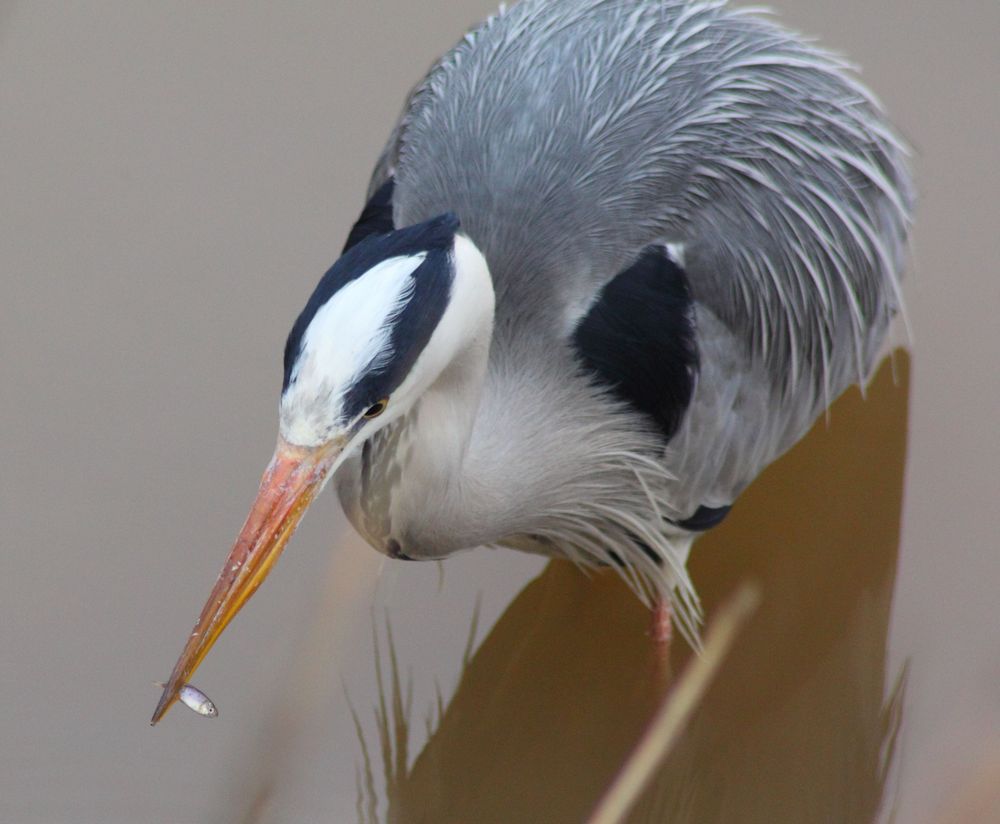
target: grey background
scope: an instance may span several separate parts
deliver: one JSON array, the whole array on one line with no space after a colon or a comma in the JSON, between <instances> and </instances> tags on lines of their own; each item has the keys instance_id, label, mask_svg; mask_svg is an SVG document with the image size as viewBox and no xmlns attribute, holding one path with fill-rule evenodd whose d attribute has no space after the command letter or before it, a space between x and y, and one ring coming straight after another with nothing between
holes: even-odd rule
<instances>
[{"instance_id":1,"label":"grey background","mask_svg":"<svg viewBox=\"0 0 1000 824\"><path fill-rule=\"evenodd\" d=\"M220 702L223 717L211 724L176 709L160 729L146 726L157 692L148 682L166 675L243 517L274 440L283 338L319 275L330 264L362 202L367 176L406 92L432 60L493 6L469 0L357 3L0 3L0 776L0 821L237 821L266 771L264 755L295 747L281 797L268 798L264 820L351 821L357 748L341 692L326 687L342 678L364 708L371 685L370 607L391 605L400 648L448 687L476 591L484 592L486 624L539 564L531 558L481 553L448 562L443 589L435 566L385 565L343 529L331 497L316 506L272 579L206 662L198 679ZM782 1L783 19L855 59L914 147L921 198L913 264L906 285L915 340L912 430L902 557L891 641L893 668L909 657L913 666L898 789L900 822L930 821L978 760L1000 754L1000 624L995 605L1000 574L998 486L1000 173L995 151L1000 128L1000 5L993 0ZM310 722L303 732L284 713L289 679Z\"/></svg>"}]
</instances>

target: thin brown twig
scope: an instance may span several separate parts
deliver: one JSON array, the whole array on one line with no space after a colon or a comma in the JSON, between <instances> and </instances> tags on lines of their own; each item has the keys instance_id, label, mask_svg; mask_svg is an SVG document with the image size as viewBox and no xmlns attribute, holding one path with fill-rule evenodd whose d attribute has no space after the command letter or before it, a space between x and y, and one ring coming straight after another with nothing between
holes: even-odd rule
<instances>
[{"instance_id":1,"label":"thin brown twig","mask_svg":"<svg viewBox=\"0 0 1000 824\"><path fill-rule=\"evenodd\" d=\"M740 630L756 609L761 599L758 586L746 583L719 609L706 634L703 650L700 656L693 658L657 712L639 743L593 812L588 824L617 824L623 820L638 800L661 762L680 737Z\"/></svg>"}]
</instances>

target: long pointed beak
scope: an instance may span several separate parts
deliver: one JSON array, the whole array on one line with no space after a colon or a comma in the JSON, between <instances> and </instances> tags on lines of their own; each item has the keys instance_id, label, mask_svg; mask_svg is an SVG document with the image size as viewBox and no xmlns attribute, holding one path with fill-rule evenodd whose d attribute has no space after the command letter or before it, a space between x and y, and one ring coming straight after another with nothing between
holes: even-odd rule
<instances>
[{"instance_id":1,"label":"long pointed beak","mask_svg":"<svg viewBox=\"0 0 1000 824\"><path fill-rule=\"evenodd\" d=\"M321 489L344 447L344 438L313 448L294 446L279 438L275 453L262 478L256 500L194 627L166 685L151 720L154 726L178 699L180 692L227 625L259 586L273 566L300 521L305 510Z\"/></svg>"}]
</instances>

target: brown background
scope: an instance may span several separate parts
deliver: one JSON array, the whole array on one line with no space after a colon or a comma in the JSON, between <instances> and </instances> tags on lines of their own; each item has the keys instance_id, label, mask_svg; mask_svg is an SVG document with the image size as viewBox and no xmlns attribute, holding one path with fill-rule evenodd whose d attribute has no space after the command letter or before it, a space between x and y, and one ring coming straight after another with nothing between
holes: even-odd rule
<instances>
[{"instance_id":1,"label":"brown background","mask_svg":"<svg viewBox=\"0 0 1000 824\"><path fill-rule=\"evenodd\" d=\"M204 665L198 682L220 703L221 718L210 723L176 710L156 731L146 725L157 694L149 682L165 676L243 517L274 438L283 336L360 208L367 176L406 91L435 57L492 7L486 2L361 3L0 3L0 789L0 820L16 822L237 821L274 761L284 764L280 787L261 803L263 820L346 821L354 817L356 743L339 678L365 718L371 698L371 604L390 606L403 661L413 669L419 709L432 693L434 677L450 692L476 592L483 591L486 626L540 564L512 553L449 560L441 588L436 566L385 565L355 539L334 541L341 522L331 495L317 505L276 574ZM999 440L1000 188L1000 5L993 0L781 1L783 19L851 55L916 148L921 205L907 292L915 332L910 446L902 550L890 640L889 671L912 660L898 787L899 822L930 821L982 758L1000 757ZM331 563L337 587L322 585Z\"/></svg>"}]
</instances>

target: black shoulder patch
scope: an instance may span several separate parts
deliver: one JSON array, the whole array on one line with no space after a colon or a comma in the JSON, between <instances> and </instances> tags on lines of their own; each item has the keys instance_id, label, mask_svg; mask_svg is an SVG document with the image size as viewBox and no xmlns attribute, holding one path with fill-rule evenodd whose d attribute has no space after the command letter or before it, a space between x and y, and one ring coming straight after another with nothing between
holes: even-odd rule
<instances>
[{"instance_id":1,"label":"black shoulder patch","mask_svg":"<svg viewBox=\"0 0 1000 824\"><path fill-rule=\"evenodd\" d=\"M689 531L706 531L720 524L731 510L731 506L709 507L701 505L692 516L686 519L673 522Z\"/></svg>"},{"instance_id":2,"label":"black shoulder patch","mask_svg":"<svg viewBox=\"0 0 1000 824\"><path fill-rule=\"evenodd\" d=\"M435 316L439 320L451 288L451 268L448 259L460 223L453 213L446 213L422 223L384 234L370 233L348 249L323 276L293 326L286 341L284 353L284 376L282 393L288 388L293 367L301 349L302 339L312 319L335 293L382 261L397 256L412 256L423 252L428 256L414 273L417 285L412 298L398 319L397 330L405 320L413 323L420 317L423 325ZM404 331L394 331L393 342L395 347L397 334L406 336ZM410 335L416 339L424 337L422 332ZM442 305L429 308L434 300ZM426 333L428 339L433 326Z\"/></svg>"},{"instance_id":3,"label":"black shoulder patch","mask_svg":"<svg viewBox=\"0 0 1000 824\"><path fill-rule=\"evenodd\" d=\"M675 434L692 397L698 361L691 299L685 274L669 257L663 246L649 246L641 253L637 261L605 286L598 299L576 329L573 342L586 368L601 382L611 387L617 396L653 419L667 441Z\"/></svg>"},{"instance_id":4,"label":"black shoulder patch","mask_svg":"<svg viewBox=\"0 0 1000 824\"><path fill-rule=\"evenodd\" d=\"M384 234L390 232L395 228L393 220L393 206L394 180L391 176L373 195L364 208L360 216L353 226L343 247L342 254L370 235L375 234Z\"/></svg>"}]
</instances>

